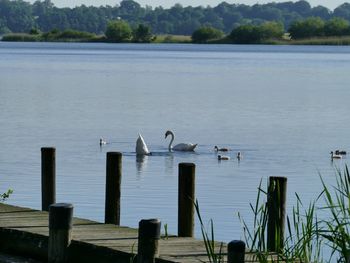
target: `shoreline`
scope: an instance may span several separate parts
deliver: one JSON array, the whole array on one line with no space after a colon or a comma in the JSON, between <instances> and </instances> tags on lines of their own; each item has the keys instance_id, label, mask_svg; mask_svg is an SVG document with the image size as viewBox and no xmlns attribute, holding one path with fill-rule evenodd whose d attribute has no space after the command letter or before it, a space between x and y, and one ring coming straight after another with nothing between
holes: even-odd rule
<instances>
[{"instance_id":1,"label":"shoreline","mask_svg":"<svg viewBox=\"0 0 350 263\"><path fill-rule=\"evenodd\" d=\"M223 44L244 45L323 45L346 46L350 45L350 36L330 37L317 37L305 39L292 40L288 39L270 39L254 43L235 43L225 38L217 40L209 41L202 43L195 43L191 41L191 36L179 35L157 35L154 41L142 43L143 44L200 44L198 45L207 44L211 45L215 44L219 45ZM95 35L91 34L85 37L74 36L72 37L54 37L49 39L45 39L42 34L38 35L34 35L26 33L12 33L6 35L0 36L0 41L5 42L34 42L79 43L115 43L109 41L102 35ZM139 42L125 41L120 43L141 43Z\"/></svg>"}]
</instances>

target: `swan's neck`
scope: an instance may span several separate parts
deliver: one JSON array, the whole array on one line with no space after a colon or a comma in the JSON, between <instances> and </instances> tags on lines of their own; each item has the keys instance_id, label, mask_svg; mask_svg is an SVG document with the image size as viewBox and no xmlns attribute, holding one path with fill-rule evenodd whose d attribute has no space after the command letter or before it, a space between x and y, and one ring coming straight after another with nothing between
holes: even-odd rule
<instances>
[{"instance_id":1,"label":"swan's neck","mask_svg":"<svg viewBox=\"0 0 350 263\"><path fill-rule=\"evenodd\" d=\"M171 138L168 148L169 151L172 151L172 144L174 140L174 135L175 134L171 133L170 132Z\"/></svg>"}]
</instances>

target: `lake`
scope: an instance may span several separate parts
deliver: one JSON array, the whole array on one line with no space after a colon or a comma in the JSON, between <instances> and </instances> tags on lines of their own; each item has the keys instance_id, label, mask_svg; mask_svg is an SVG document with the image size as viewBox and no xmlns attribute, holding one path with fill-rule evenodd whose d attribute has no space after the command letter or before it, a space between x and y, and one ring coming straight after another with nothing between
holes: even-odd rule
<instances>
[{"instance_id":1,"label":"lake","mask_svg":"<svg viewBox=\"0 0 350 263\"><path fill-rule=\"evenodd\" d=\"M343 169L347 159L332 162L329 152L336 149L349 150L350 113L350 47L318 46L279 46L147 44L7 43L0 43L0 190L15 189L7 203L41 209L41 170L40 147L56 146L57 188L57 202L73 202L75 216L104 221L104 203L106 152L119 151L123 153L121 225L136 227L140 219L157 217L168 226L169 233L177 233L177 182L178 164L182 162L196 163L196 194L205 223L213 219L217 239L227 241L242 238L242 227L237 215L239 211L249 223L253 217L248 204L255 201L258 185L262 178L264 186L268 176L288 176L288 209L295 203L294 193L298 192L306 204L321 192L319 173L329 182L334 182L335 166ZM188 142L199 143L194 153L167 152L169 137L165 141L164 134L169 129L175 133L175 142ZM140 131L153 155L137 161L135 154L135 142ZM231 148L231 160L218 162L214 145ZM110 143L100 148L99 137L105 137ZM239 161L234 157L239 150L244 157ZM197 223L196 236L201 237Z\"/></svg>"}]
</instances>

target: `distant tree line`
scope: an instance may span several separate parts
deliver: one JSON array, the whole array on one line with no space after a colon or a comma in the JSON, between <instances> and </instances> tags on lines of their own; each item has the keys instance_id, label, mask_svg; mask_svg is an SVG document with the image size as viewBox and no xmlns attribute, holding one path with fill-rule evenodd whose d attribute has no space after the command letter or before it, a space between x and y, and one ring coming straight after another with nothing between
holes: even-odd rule
<instances>
[{"instance_id":1,"label":"distant tree line","mask_svg":"<svg viewBox=\"0 0 350 263\"><path fill-rule=\"evenodd\" d=\"M206 43L216 41L218 43L222 42L226 43L247 44L257 44L269 40L278 40L285 39L289 37L294 40L324 37L331 37L350 36L350 24L347 20L337 17L325 21L318 17L310 17L303 20L299 20L292 23L287 30L288 35L285 34L285 30L283 24L279 22L265 22L259 25L248 24L239 26L233 29L228 35L224 36L224 32L211 27L202 27L194 31L192 35L192 41L196 43Z\"/></svg>"},{"instance_id":2,"label":"distant tree line","mask_svg":"<svg viewBox=\"0 0 350 263\"><path fill-rule=\"evenodd\" d=\"M223 2L214 7L207 6L187 7L177 4L170 8L142 6L133 0L123 0L116 6L102 6L98 7L81 5L73 8L57 8L50 0L38 1L31 4L22 0L0 0L0 34L11 32L28 32L33 29L43 32L48 32L54 29L63 30L69 29L99 34L105 33L109 21L118 20L127 21L132 28L137 28L140 24L150 27L155 34L175 34L190 35L200 27L211 27L228 34L235 28L242 26L259 26L272 21L280 23L284 28L288 28L297 21L304 20L311 17L318 17L325 21L338 17L350 21L350 3L344 3L332 11L322 6L311 7L307 1L287 2L249 5L239 4L230 4Z\"/></svg>"}]
</instances>

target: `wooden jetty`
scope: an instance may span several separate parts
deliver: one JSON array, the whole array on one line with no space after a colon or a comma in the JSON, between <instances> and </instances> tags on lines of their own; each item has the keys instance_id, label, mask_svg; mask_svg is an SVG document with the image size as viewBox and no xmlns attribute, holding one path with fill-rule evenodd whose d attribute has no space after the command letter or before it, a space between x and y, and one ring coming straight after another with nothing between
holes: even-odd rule
<instances>
[{"instance_id":1,"label":"wooden jetty","mask_svg":"<svg viewBox=\"0 0 350 263\"><path fill-rule=\"evenodd\" d=\"M42 148L42 211L0 203L0 251L12 254L33 258L43 262L56 263L80 262L123 263L146 263L150 262L169 263L181 262L186 263L209 262L205 241L194 238L194 205L195 165L190 163L179 163L178 235L160 235L161 222L156 219L141 219L138 229L131 228L119 225L120 213L121 153L107 153L105 219L104 223L73 217L73 204L55 204L55 148ZM254 262L253 255L246 252L244 242L236 240L226 244L219 242L213 242L217 253L221 250L225 262L232 263ZM284 215L284 204L279 208L274 206L270 208L273 219L269 221L272 231L284 231L279 225L284 226L283 218L277 215ZM271 188L271 197L274 198L276 189L286 189L286 179L273 177L269 179L275 187ZM270 238L271 247L278 249L278 245ZM278 186L281 181L283 187Z\"/></svg>"},{"instance_id":2,"label":"wooden jetty","mask_svg":"<svg viewBox=\"0 0 350 263\"><path fill-rule=\"evenodd\" d=\"M130 263L137 253L138 241L138 230L132 228L101 223L79 218L73 218L72 239L69 249L68 262L123 262ZM45 261L47 261L48 253L49 225L49 213L45 211L41 211L4 204L0 204L0 244L1 250L6 252L30 257ZM182 262L191 263L208 261L206 250L203 241L189 237L165 236L161 236L159 240L159 255L155 261L167 263L174 262ZM216 242L218 252L221 243ZM224 244L223 251L226 255L226 244ZM246 262L250 260L246 256Z\"/></svg>"}]
</instances>

